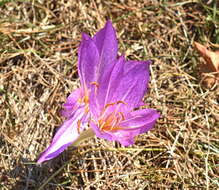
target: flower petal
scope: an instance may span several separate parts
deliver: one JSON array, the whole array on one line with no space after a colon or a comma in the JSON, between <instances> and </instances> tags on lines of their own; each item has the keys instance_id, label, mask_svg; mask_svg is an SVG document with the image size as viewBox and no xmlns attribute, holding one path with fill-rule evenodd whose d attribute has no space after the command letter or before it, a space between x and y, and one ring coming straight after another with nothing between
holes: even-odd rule
<instances>
[{"instance_id":1,"label":"flower petal","mask_svg":"<svg viewBox=\"0 0 219 190\"><path fill-rule=\"evenodd\" d=\"M150 109L144 109L142 110L133 111L127 115L125 120L120 123L119 125L122 129L117 130L113 131L101 131L98 126L91 122L91 126L95 133L97 137L105 139L111 141L116 141L120 143L124 146L128 146L134 143L134 137L138 135L146 132L150 130L154 125L156 121L159 117L160 115L156 110Z\"/></svg>"},{"instance_id":2,"label":"flower petal","mask_svg":"<svg viewBox=\"0 0 219 190\"><path fill-rule=\"evenodd\" d=\"M80 135L78 132L78 120L82 120L80 119L82 118L84 113L83 109L78 109L74 116L64 122L62 126L59 129L53 139L51 144L43 153L40 157L37 163L41 163L47 160L49 160L55 157L65 150L68 146L78 139ZM80 128L80 131L84 130L85 126L86 125L82 125Z\"/></svg>"},{"instance_id":3,"label":"flower petal","mask_svg":"<svg viewBox=\"0 0 219 190\"><path fill-rule=\"evenodd\" d=\"M94 42L87 34L83 33L82 37L82 41L79 48L78 57L78 69L79 75L83 88L85 88L85 86L89 88L91 84L90 83L94 81L95 81L96 76L97 72L96 72L98 64L99 64L99 53L97 48Z\"/></svg>"},{"instance_id":4,"label":"flower petal","mask_svg":"<svg viewBox=\"0 0 219 190\"><path fill-rule=\"evenodd\" d=\"M149 67L149 65L150 65L152 61L148 60L144 61L139 61L130 60L126 61L126 63L124 69L125 73L127 73L132 70L132 69L138 65L143 64L145 64ZM149 73L149 68L148 68L146 68L148 71Z\"/></svg>"},{"instance_id":5,"label":"flower petal","mask_svg":"<svg viewBox=\"0 0 219 190\"><path fill-rule=\"evenodd\" d=\"M116 62L118 49L118 44L117 42L115 29L113 27L111 21L107 21L103 29L96 33L93 39L98 49L100 57L99 63L97 68L97 72L96 81L99 84L104 84L100 86L106 89L108 85L107 81L108 81L112 71ZM102 88L98 94L102 97L100 97L100 102L99 102L101 107L103 106L104 100L106 98L103 97L105 92L102 92ZM97 98L99 99L98 95Z\"/></svg>"},{"instance_id":6,"label":"flower petal","mask_svg":"<svg viewBox=\"0 0 219 190\"><path fill-rule=\"evenodd\" d=\"M107 21L103 29L102 29L94 35L93 39L96 45L99 52L101 65L100 63L99 68L99 74L101 74L99 77L105 73L108 73L109 70L107 69L111 69L111 64L116 60L118 49L118 42L117 42L115 29L113 27L111 21Z\"/></svg>"},{"instance_id":7,"label":"flower petal","mask_svg":"<svg viewBox=\"0 0 219 190\"><path fill-rule=\"evenodd\" d=\"M129 67L124 66L125 70L124 75L121 79L117 88L116 89L112 89L110 90L114 92L112 96L110 101L113 102L122 101L126 103L126 105L122 104L118 105L125 111L131 110L139 106L139 104L143 98L147 88L149 79L149 63L151 62L145 61L133 61L131 62L127 62L128 66ZM132 63L131 65L129 64Z\"/></svg>"},{"instance_id":8,"label":"flower petal","mask_svg":"<svg viewBox=\"0 0 219 190\"><path fill-rule=\"evenodd\" d=\"M120 142L123 146L128 146L134 143L134 137L138 135L146 132L150 130L154 125L156 121L159 117L160 115L156 110L150 109L142 109L144 110L133 111L128 118L126 118L122 123L121 121L120 125L123 129L114 132L111 132L112 137L112 141L113 140Z\"/></svg>"},{"instance_id":9,"label":"flower petal","mask_svg":"<svg viewBox=\"0 0 219 190\"><path fill-rule=\"evenodd\" d=\"M133 131L119 131L115 132L112 136L112 140L115 141L119 142L120 144L124 146L128 146L134 144L134 138L137 134L138 136L138 134L137 130Z\"/></svg>"},{"instance_id":10,"label":"flower petal","mask_svg":"<svg viewBox=\"0 0 219 190\"><path fill-rule=\"evenodd\" d=\"M146 132L151 129L156 121L159 117L160 115L156 110L152 109L141 109L143 110L139 110L131 112L126 118L125 120L120 123L121 127L123 127L125 131L130 130L140 129L140 133L142 133Z\"/></svg>"},{"instance_id":11,"label":"flower petal","mask_svg":"<svg viewBox=\"0 0 219 190\"><path fill-rule=\"evenodd\" d=\"M66 103L63 104L63 108L64 108L61 112L62 116L66 117L67 118L71 116L76 110L79 106L78 99L82 96L81 92L82 93L80 88L79 88L75 90L67 97Z\"/></svg>"},{"instance_id":12,"label":"flower petal","mask_svg":"<svg viewBox=\"0 0 219 190\"><path fill-rule=\"evenodd\" d=\"M120 80L123 75L123 69L125 62L125 60L123 56L122 56L114 63L113 64L114 66L111 72L105 73L106 74L102 77L102 81L99 84L97 96L97 99L100 106L100 109L104 109L103 108L107 103L111 103L109 102L114 92L114 91L118 86Z\"/></svg>"},{"instance_id":13,"label":"flower petal","mask_svg":"<svg viewBox=\"0 0 219 190\"><path fill-rule=\"evenodd\" d=\"M128 146L134 143L134 137L139 134L139 129L137 130L132 130L128 131L124 130L120 130L112 132L110 131L101 131L98 126L93 123L90 124L92 128L95 133L95 134L98 138L102 138L109 141L116 141L120 143L124 146Z\"/></svg>"}]
</instances>

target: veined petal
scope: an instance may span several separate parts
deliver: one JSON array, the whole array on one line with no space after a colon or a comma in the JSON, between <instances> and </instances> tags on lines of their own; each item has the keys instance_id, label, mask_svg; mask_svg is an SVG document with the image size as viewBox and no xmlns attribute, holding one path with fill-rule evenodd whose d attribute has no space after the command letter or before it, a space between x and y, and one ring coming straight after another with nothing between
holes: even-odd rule
<instances>
[{"instance_id":1,"label":"veined petal","mask_svg":"<svg viewBox=\"0 0 219 190\"><path fill-rule=\"evenodd\" d=\"M125 61L124 57L122 55L116 62L112 63L114 66L111 72L105 73L105 76L102 77L102 81L99 84L97 98L99 104L101 109L103 109L104 105L106 105L110 100L114 92L114 91L118 86L121 79L123 75L123 73Z\"/></svg>"},{"instance_id":2,"label":"veined petal","mask_svg":"<svg viewBox=\"0 0 219 190\"><path fill-rule=\"evenodd\" d=\"M142 109L144 110L133 111L130 115L130 116L120 123L121 128L123 128L123 129L115 131L116 132L111 132L112 138L112 140L120 142L123 146L128 146L134 143L134 137L138 135L146 132L150 130L154 125L156 121L159 117L160 115L156 110L150 109Z\"/></svg>"},{"instance_id":3,"label":"veined petal","mask_svg":"<svg viewBox=\"0 0 219 190\"><path fill-rule=\"evenodd\" d=\"M100 114L100 113L102 109L100 109L99 100L97 98L97 92L99 87L93 85L90 90L89 99L89 106L90 112L93 118L97 119Z\"/></svg>"},{"instance_id":4,"label":"veined petal","mask_svg":"<svg viewBox=\"0 0 219 190\"><path fill-rule=\"evenodd\" d=\"M147 64L148 66L152 63L151 62L150 60L143 61L139 61L130 60L126 61L126 64L124 69L126 74L127 73L130 71L136 66L140 64ZM148 68L147 68L148 70L150 69Z\"/></svg>"},{"instance_id":5,"label":"veined petal","mask_svg":"<svg viewBox=\"0 0 219 190\"><path fill-rule=\"evenodd\" d=\"M115 89L110 89L114 92L111 98L110 102L113 102L122 101L126 103L126 105L122 104L118 105L122 108L123 111L129 111L139 106L139 104L143 98L147 88L149 79L149 62L138 61L134 61L132 62L133 66L128 65L130 66L129 67L124 74L121 79L117 88Z\"/></svg>"},{"instance_id":6,"label":"veined petal","mask_svg":"<svg viewBox=\"0 0 219 190\"><path fill-rule=\"evenodd\" d=\"M103 28L98 32L94 35L93 39L100 53L100 55L105 55L102 57L106 56L110 58L106 60L112 59L112 60L116 59L118 49L118 45L116 37L116 33L111 21L107 21L107 22Z\"/></svg>"},{"instance_id":7,"label":"veined petal","mask_svg":"<svg viewBox=\"0 0 219 190\"><path fill-rule=\"evenodd\" d=\"M78 127L78 121L79 119L80 121L84 114L84 109L78 109L74 116L65 121L61 127L59 129L53 139L51 144L42 154L37 162L40 163L45 162L43 161L49 160L55 157L65 150L68 146L78 139L80 135L79 132L83 131L85 127L85 125L80 126L80 130Z\"/></svg>"},{"instance_id":8,"label":"veined petal","mask_svg":"<svg viewBox=\"0 0 219 190\"><path fill-rule=\"evenodd\" d=\"M82 97L82 92L80 88L79 88L75 90L67 97L66 103L63 104L63 110L61 112L62 116L66 117L67 118L71 116L76 110L79 106L78 99Z\"/></svg>"},{"instance_id":9,"label":"veined petal","mask_svg":"<svg viewBox=\"0 0 219 190\"><path fill-rule=\"evenodd\" d=\"M134 144L134 138L137 134L138 136L138 134L137 130L133 131L118 131L112 134L112 140L115 141L119 142L120 144L124 146L128 146Z\"/></svg>"},{"instance_id":10,"label":"veined petal","mask_svg":"<svg viewBox=\"0 0 219 190\"><path fill-rule=\"evenodd\" d=\"M146 132L151 129L156 121L159 117L160 115L156 110L152 109L141 109L143 110L139 110L131 112L128 116L126 116L125 120L123 120L120 124L120 125L125 131L129 130L133 130L140 129L140 133L142 133Z\"/></svg>"},{"instance_id":11,"label":"veined petal","mask_svg":"<svg viewBox=\"0 0 219 190\"><path fill-rule=\"evenodd\" d=\"M160 115L156 110L150 109L142 109L144 110L140 110L134 111L125 116L124 115L125 119L118 124L118 130L101 130L96 124L92 122L90 125L94 131L97 137L105 139L111 141L116 141L120 143L124 146L128 146L134 143L134 137L138 135L146 132L150 130L154 125L156 121L159 117Z\"/></svg>"},{"instance_id":12,"label":"veined petal","mask_svg":"<svg viewBox=\"0 0 219 190\"><path fill-rule=\"evenodd\" d=\"M99 53L97 48L94 42L87 34L83 33L82 37L82 41L79 48L78 57L78 69L79 75L83 88L90 87L91 84L90 83L94 81L96 77L97 71L96 72L99 62Z\"/></svg>"},{"instance_id":13,"label":"veined petal","mask_svg":"<svg viewBox=\"0 0 219 190\"><path fill-rule=\"evenodd\" d=\"M97 73L99 74L98 78L99 80L98 81L102 80L100 78L110 71L112 68L112 63L116 60L117 56L118 48L118 43L116 38L116 34L115 30L112 25L111 21L107 21L107 22L103 28L98 32L94 35L93 39L95 43L99 53L100 57L100 62Z\"/></svg>"}]
</instances>

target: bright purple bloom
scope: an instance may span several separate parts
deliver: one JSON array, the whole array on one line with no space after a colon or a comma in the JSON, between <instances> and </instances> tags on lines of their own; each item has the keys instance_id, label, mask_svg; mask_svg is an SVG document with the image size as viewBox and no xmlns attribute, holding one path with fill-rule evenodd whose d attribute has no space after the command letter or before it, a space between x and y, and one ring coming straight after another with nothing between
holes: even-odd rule
<instances>
[{"instance_id":1,"label":"bright purple bloom","mask_svg":"<svg viewBox=\"0 0 219 190\"><path fill-rule=\"evenodd\" d=\"M84 139L95 134L98 137L113 141L117 141L126 146L134 143L134 137L151 129L159 116L156 110L146 109L133 111L142 104L142 100L147 88L149 77L149 65L150 61L126 61L123 56L117 59L117 54L118 48L115 31L110 21L108 21L103 29L102 29L92 38L86 34L82 34L82 41L79 48L78 57L78 70L81 83L81 87L70 94L65 104L62 113L66 120L57 132L51 144L41 156L37 163L52 159L62 152L71 144L76 145Z\"/></svg>"},{"instance_id":2,"label":"bright purple bloom","mask_svg":"<svg viewBox=\"0 0 219 190\"><path fill-rule=\"evenodd\" d=\"M141 105L143 97L146 91L149 78L149 67L150 61L126 61L124 57L120 57L114 64L114 66L109 73L105 75L99 83L94 87L92 89L90 97L90 110L92 114L92 119L90 125L94 131L97 137L106 139L112 141L117 141L126 146L133 144L135 136L146 132L152 128L159 117L159 113L155 110L151 109L145 109L134 111Z\"/></svg>"},{"instance_id":3,"label":"bright purple bloom","mask_svg":"<svg viewBox=\"0 0 219 190\"><path fill-rule=\"evenodd\" d=\"M78 71L81 83L81 87L72 92L67 99L66 103L63 105L64 109L61 114L66 118L66 120L56 133L49 147L44 151L40 157L37 162L41 163L47 160L49 160L55 157L65 150L69 145L77 143L78 140L81 140L81 136L85 139L87 134L87 137L92 135L92 132L88 130L84 134L83 132L88 126L88 120L90 116L89 107L89 96L90 90L93 85L92 82L101 80L102 76L113 66L111 63L116 61L118 47L117 43L116 34L111 22L109 20L103 29L96 33L96 35L92 38L88 35L84 33L82 35L82 40L79 48L78 55Z\"/></svg>"}]
</instances>

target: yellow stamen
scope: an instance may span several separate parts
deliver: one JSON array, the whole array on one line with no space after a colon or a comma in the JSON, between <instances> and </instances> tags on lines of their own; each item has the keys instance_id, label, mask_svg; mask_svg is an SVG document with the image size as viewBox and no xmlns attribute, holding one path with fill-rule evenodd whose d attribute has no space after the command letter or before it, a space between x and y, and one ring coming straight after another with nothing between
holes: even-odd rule
<instances>
[{"instance_id":1,"label":"yellow stamen","mask_svg":"<svg viewBox=\"0 0 219 190\"><path fill-rule=\"evenodd\" d=\"M79 135L80 133L81 121L79 119L77 122L77 131Z\"/></svg>"},{"instance_id":2,"label":"yellow stamen","mask_svg":"<svg viewBox=\"0 0 219 190\"><path fill-rule=\"evenodd\" d=\"M105 131L114 131L122 129L123 128L119 126L120 122L124 120L125 118L124 114L121 112L117 112L117 109L116 109L112 112L109 114L107 114L107 108L109 108L111 106L116 105L121 103L123 104L127 104L123 101L118 101L114 103L109 103L105 105L103 110L102 111L100 118L98 122L100 130Z\"/></svg>"},{"instance_id":3,"label":"yellow stamen","mask_svg":"<svg viewBox=\"0 0 219 190\"><path fill-rule=\"evenodd\" d=\"M121 116L122 120L125 120L125 117L123 113L122 112L118 112L119 115Z\"/></svg>"}]
</instances>

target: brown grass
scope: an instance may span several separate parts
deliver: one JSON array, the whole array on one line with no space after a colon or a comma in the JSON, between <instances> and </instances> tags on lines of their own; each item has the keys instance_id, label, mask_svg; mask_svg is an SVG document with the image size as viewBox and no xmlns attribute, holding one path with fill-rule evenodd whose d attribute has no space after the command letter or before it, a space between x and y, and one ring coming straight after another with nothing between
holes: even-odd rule
<instances>
[{"instance_id":1,"label":"brown grass","mask_svg":"<svg viewBox=\"0 0 219 190\"><path fill-rule=\"evenodd\" d=\"M200 85L199 73L196 69L200 60L192 45L194 41L219 44L219 10L215 1L211 1L207 4L200 1L177 1L163 0L143 1L120 0L100 1L72 0L68 1L0 0L0 109L0 189L30 190L35 189L48 190L58 189L114 190L125 189L135 190L154 189L219 189L219 105L219 97L218 84L211 89L206 89ZM77 48L81 38L81 32L87 32L92 35L102 27L107 19L111 19L117 31L120 47L120 52L125 54L128 59L144 60L152 59L150 89L145 99L149 107L157 109L161 112L161 117L153 130L137 138L135 145L125 148L116 143L112 143L96 138L85 142L77 149L70 148L57 158L41 166L36 165L35 162L39 155L49 144L57 128L63 121L59 113L67 95L79 85L77 73Z\"/></svg>"}]
</instances>

